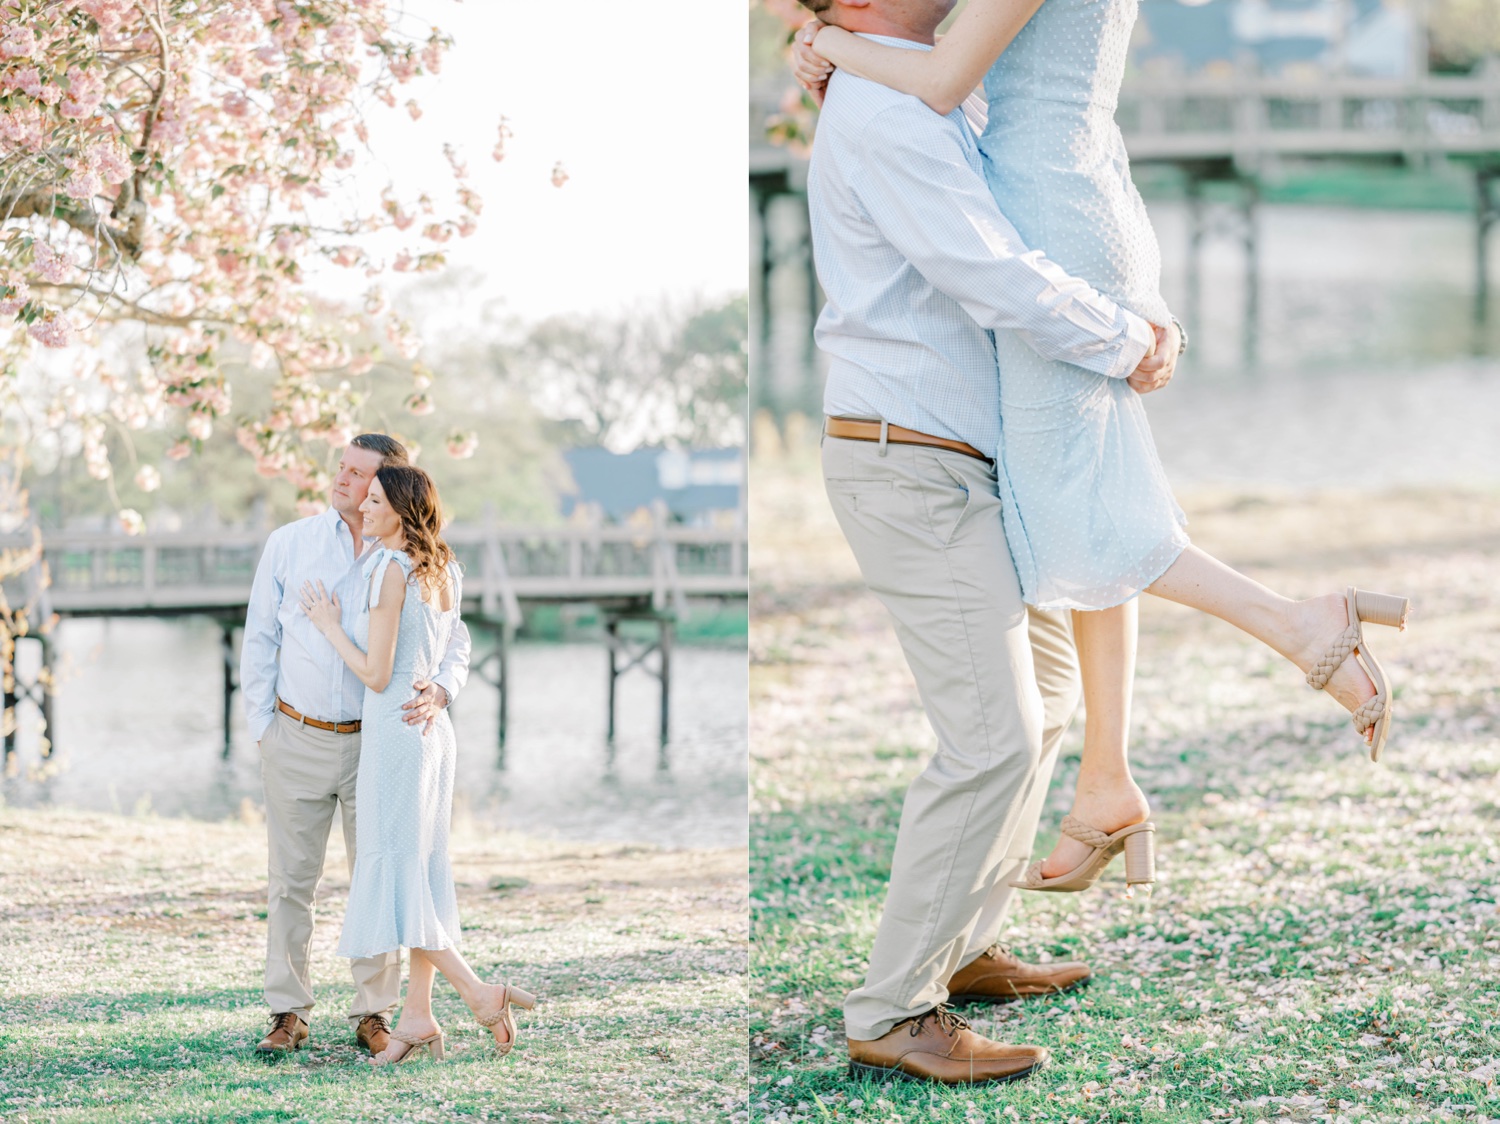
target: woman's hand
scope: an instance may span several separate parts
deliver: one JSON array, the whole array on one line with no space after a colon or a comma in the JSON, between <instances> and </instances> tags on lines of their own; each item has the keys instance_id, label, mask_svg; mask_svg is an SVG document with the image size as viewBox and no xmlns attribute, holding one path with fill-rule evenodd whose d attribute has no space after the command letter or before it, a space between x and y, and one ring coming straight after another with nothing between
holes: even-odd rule
<instances>
[{"instance_id":1,"label":"woman's hand","mask_svg":"<svg viewBox=\"0 0 1500 1124\"><path fill-rule=\"evenodd\" d=\"M340 604L336 595L327 593L322 582L305 582L301 592L301 608L319 631L326 636L342 627Z\"/></svg>"},{"instance_id":2,"label":"woman's hand","mask_svg":"<svg viewBox=\"0 0 1500 1124\"><path fill-rule=\"evenodd\" d=\"M792 68L794 76L801 86L810 93L816 103L821 107L829 78L834 68L833 64L815 51L814 42L819 31L827 25L817 19L812 19L797 32L792 48Z\"/></svg>"}]
</instances>

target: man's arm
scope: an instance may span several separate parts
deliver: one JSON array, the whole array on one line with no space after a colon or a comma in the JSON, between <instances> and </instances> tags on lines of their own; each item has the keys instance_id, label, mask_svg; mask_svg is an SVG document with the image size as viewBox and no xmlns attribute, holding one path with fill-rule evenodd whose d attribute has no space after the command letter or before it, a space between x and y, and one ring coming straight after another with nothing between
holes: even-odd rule
<instances>
[{"instance_id":1,"label":"man's arm","mask_svg":"<svg viewBox=\"0 0 1500 1124\"><path fill-rule=\"evenodd\" d=\"M422 724L424 733L441 710L449 705L458 692L467 683L472 645L470 633L460 617L456 622L447 648L438 670L431 680L418 679L413 685L418 694L402 706L406 713L404 720L409 725Z\"/></svg>"},{"instance_id":2,"label":"man's arm","mask_svg":"<svg viewBox=\"0 0 1500 1124\"><path fill-rule=\"evenodd\" d=\"M983 328L1014 330L1044 358L1068 362L1109 377L1127 378L1155 345L1153 327L1029 247L997 206L983 177L969 164L957 122L936 116L914 101L889 108L865 125L856 192L869 217L885 237L937 289L956 300Z\"/></svg>"},{"instance_id":3,"label":"man's arm","mask_svg":"<svg viewBox=\"0 0 1500 1124\"><path fill-rule=\"evenodd\" d=\"M243 636L239 679L246 710L247 725L252 736L258 743L272 722L275 710L278 653L281 645L281 628L278 615L283 593L283 584L280 574L281 536L273 533L267 542L257 567L250 596Z\"/></svg>"},{"instance_id":4,"label":"man's arm","mask_svg":"<svg viewBox=\"0 0 1500 1124\"><path fill-rule=\"evenodd\" d=\"M438 670L432 681L445 690L449 704L467 682L472 646L471 636L460 615L454 626L448 647Z\"/></svg>"}]
</instances>

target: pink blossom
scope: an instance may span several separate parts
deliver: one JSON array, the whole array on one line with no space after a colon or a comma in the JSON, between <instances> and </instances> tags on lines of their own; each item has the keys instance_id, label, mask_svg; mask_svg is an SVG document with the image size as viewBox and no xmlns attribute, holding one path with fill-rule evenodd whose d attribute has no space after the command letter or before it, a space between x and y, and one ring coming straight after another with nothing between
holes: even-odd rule
<instances>
[{"instance_id":1,"label":"pink blossom","mask_svg":"<svg viewBox=\"0 0 1500 1124\"><path fill-rule=\"evenodd\" d=\"M92 115L101 102L104 92L103 78L98 71L91 69L84 70L75 68L68 71L68 89L59 106L59 112L66 118L81 119Z\"/></svg>"},{"instance_id":2,"label":"pink blossom","mask_svg":"<svg viewBox=\"0 0 1500 1124\"><path fill-rule=\"evenodd\" d=\"M362 257L362 252L359 247L351 245L345 245L338 248L331 259L335 264L345 267L351 267L358 264Z\"/></svg>"},{"instance_id":3,"label":"pink blossom","mask_svg":"<svg viewBox=\"0 0 1500 1124\"><path fill-rule=\"evenodd\" d=\"M7 317L14 316L28 301L30 297L29 288L25 282L15 278L7 284L0 288L0 317Z\"/></svg>"},{"instance_id":4,"label":"pink blossom","mask_svg":"<svg viewBox=\"0 0 1500 1124\"><path fill-rule=\"evenodd\" d=\"M28 329L30 335L45 346L52 348L63 348L69 345L72 335L72 326L64 316L49 310L44 316L31 323Z\"/></svg>"},{"instance_id":5,"label":"pink blossom","mask_svg":"<svg viewBox=\"0 0 1500 1124\"><path fill-rule=\"evenodd\" d=\"M423 112L418 102L414 99L409 99L406 103L406 107L408 114L413 121L419 120L422 116Z\"/></svg>"},{"instance_id":6,"label":"pink blossom","mask_svg":"<svg viewBox=\"0 0 1500 1124\"><path fill-rule=\"evenodd\" d=\"M299 497L295 506L300 517L309 517L321 514L327 509L326 501L313 496Z\"/></svg>"},{"instance_id":7,"label":"pink blossom","mask_svg":"<svg viewBox=\"0 0 1500 1124\"><path fill-rule=\"evenodd\" d=\"M193 447L190 441L185 438L175 442L164 454L171 460L184 460L192 454Z\"/></svg>"},{"instance_id":8,"label":"pink blossom","mask_svg":"<svg viewBox=\"0 0 1500 1124\"><path fill-rule=\"evenodd\" d=\"M497 143L491 155L496 162L503 161L506 154L505 147L508 140L514 135L508 124L508 118L501 116L498 127Z\"/></svg>"},{"instance_id":9,"label":"pink blossom","mask_svg":"<svg viewBox=\"0 0 1500 1124\"><path fill-rule=\"evenodd\" d=\"M0 37L0 56L7 59L32 56L38 47L35 35L31 29L21 24L12 23Z\"/></svg>"},{"instance_id":10,"label":"pink blossom","mask_svg":"<svg viewBox=\"0 0 1500 1124\"><path fill-rule=\"evenodd\" d=\"M154 492L160 488L162 480L160 472L154 466L146 465L140 468L136 474L134 479L137 486L146 492Z\"/></svg>"},{"instance_id":11,"label":"pink blossom","mask_svg":"<svg viewBox=\"0 0 1500 1124\"><path fill-rule=\"evenodd\" d=\"M366 374L373 368L374 362L373 357L368 354L359 354L352 358L346 367L347 373L352 376L358 376Z\"/></svg>"},{"instance_id":12,"label":"pink blossom","mask_svg":"<svg viewBox=\"0 0 1500 1124\"><path fill-rule=\"evenodd\" d=\"M38 68L34 66L17 68L9 74L6 79L12 88L19 89L32 98L40 97L42 85Z\"/></svg>"},{"instance_id":13,"label":"pink blossom","mask_svg":"<svg viewBox=\"0 0 1500 1124\"><path fill-rule=\"evenodd\" d=\"M448 454L455 459L470 459L478 448L478 434L472 431L464 432L456 431L448 437L446 446Z\"/></svg>"},{"instance_id":14,"label":"pink blossom","mask_svg":"<svg viewBox=\"0 0 1500 1124\"><path fill-rule=\"evenodd\" d=\"M405 404L407 408L413 415L424 416L432 413L435 407L429 396L425 394L417 394L409 397Z\"/></svg>"},{"instance_id":15,"label":"pink blossom","mask_svg":"<svg viewBox=\"0 0 1500 1124\"><path fill-rule=\"evenodd\" d=\"M144 533L146 527L144 518L137 510L128 508L119 511L119 522L126 534L132 536L138 536Z\"/></svg>"},{"instance_id":16,"label":"pink blossom","mask_svg":"<svg viewBox=\"0 0 1500 1124\"><path fill-rule=\"evenodd\" d=\"M89 199L103 190L103 182L100 176L91 169L78 169L62 183L62 191L71 198L82 200Z\"/></svg>"},{"instance_id":17,"label":"pink blossom","mask_svg":"<svg viewBox=\"0 0 1500 1124\"><path fill-rule=\"evenodd\" d=\"M50 284L59 284L67 280L72 270L72 265L66 256L58 252L49 243L38 241L33 244L33 262L37 277Z\"/></svg>"},{"instance_id":18,"label":"pink blossom","mask_svg":"<svg viewBox=\"0 0 1500 1124\"><path fill-rule=\"evenodd\" d=\"M557 188L561 188L570 178L561 161L558 161L554 166L550 177L552 185Z\"/></svg>"},{"instance_id":19,"label":"pink blossom","mask_svg":"<svg viewBox=\"0 0 1500 1124\"><path fill-rule=\"evenodd\" d=\"M452 236L453 230L445 223L433 223L426 226L421 233L430 240L442 243L447 242Z\"/></svg>"},{"instance_id":20,"label":"pink blossom","mask_svg":"<svg viewBox=\"0 0 1500 1124\"><path fill-rule=\"evenodd\" d=\"M186 426L189 436L200 441L207 441L212 435L212 418L207 414L200 412L193 412L187 417Z\"/></svg>"}]
</instances>

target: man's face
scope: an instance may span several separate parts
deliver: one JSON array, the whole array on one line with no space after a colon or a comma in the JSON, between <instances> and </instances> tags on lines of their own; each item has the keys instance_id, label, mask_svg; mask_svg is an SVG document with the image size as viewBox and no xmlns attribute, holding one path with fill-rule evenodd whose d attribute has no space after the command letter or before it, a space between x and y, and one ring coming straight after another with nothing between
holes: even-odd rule
<instances>
[{"instance_id":1,"label":"man's face","mask_svg":"<svg viewBox=\"0 0 1500 1124\"><path fill-rule=\"evenodd\" d=\"M344 450L331 488L330 505L341 515L352 515L358 512L367 495L372 480L384 462L381 453L351 445Z\"/></svg>"}]
</instances>

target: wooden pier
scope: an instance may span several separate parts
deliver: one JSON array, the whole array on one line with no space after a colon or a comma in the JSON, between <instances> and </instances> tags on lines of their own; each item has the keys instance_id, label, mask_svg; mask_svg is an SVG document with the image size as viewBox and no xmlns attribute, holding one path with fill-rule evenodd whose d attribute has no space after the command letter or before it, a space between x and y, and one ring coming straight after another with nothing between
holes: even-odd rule
<instances>
[{"instance_id":1,"label":"wooden pier","mask_svg":"<svg viewBox=\"0 0 1500 1124\"><path fill-rule=\"evenodd\" d=\"M1246 354L1252 360L1259 306L1259 211L1261 181L1288 161L1334 160L1417 165L1442 158L1469 167L1476 182L1474 320L1484 321L1490 287L1488 237L1500 220L1500 65L1493 64L1470 76L1435 75L1406 80L1329 76L1293 79L1250 74L1155 77L1136 73L1125 80L1117 116L1133 166L1167 165L1182 174L1189 206L1188 294L1184 314L1191 326L1201 295L1201 260L1207 242L1232 239L1244 251ZM781 113L781 91L767 89L751 95L749 191L759 246L751 304L756 353L753 408L817 413L817 387L802 385L775 361L771 312L773 287L795 288L815 315L822 299L813 270L806 220L806 156L765 140L765 121ZM813 383L814 359L808 350L804 383Z\"/></svg>"},{"instance_id":2,"label":"wooden pier","mask_svg":"<svg viewBox=\"0 0 1500 1124\"><path fill-rule=\"evenodd\" d=\"M588 603L600 609L609 651L609 736L614 737L616 684L621 675L640 667L661 683L660 734L664 744L669 736L670 658L676 623L688 614L690 600L744 600L747 589L747 544L744 526L726 530L669 525L659 512L653 526L547 527L453 526L444 535L465 568L462 612L476 642L470 671L498 689L501 763L508 719L508 651L528 606ZM266 534L217 530L126 536L122 534L63 531L42 534L47 581L42 584L35 569L6 590L13 604L34 603L32 618L205 615L219 623L222 637L225 756L229 753L233 695L237 688L236 630L242 630L253 579ZM44 633L32 637L41 647L41 675L30 684L13 679L4 696L7 709L26 698L38 706L49 729L54 699L49 685L55 647ZM622 621L648 622L652 638L644 642L619 628ZM29 537L0 537L0 549L26 547ZM4 737L6 755L14 749L14 725ZM490 638L489 650L480 654L480 636Z\"/></svg>"}]
</instances>

